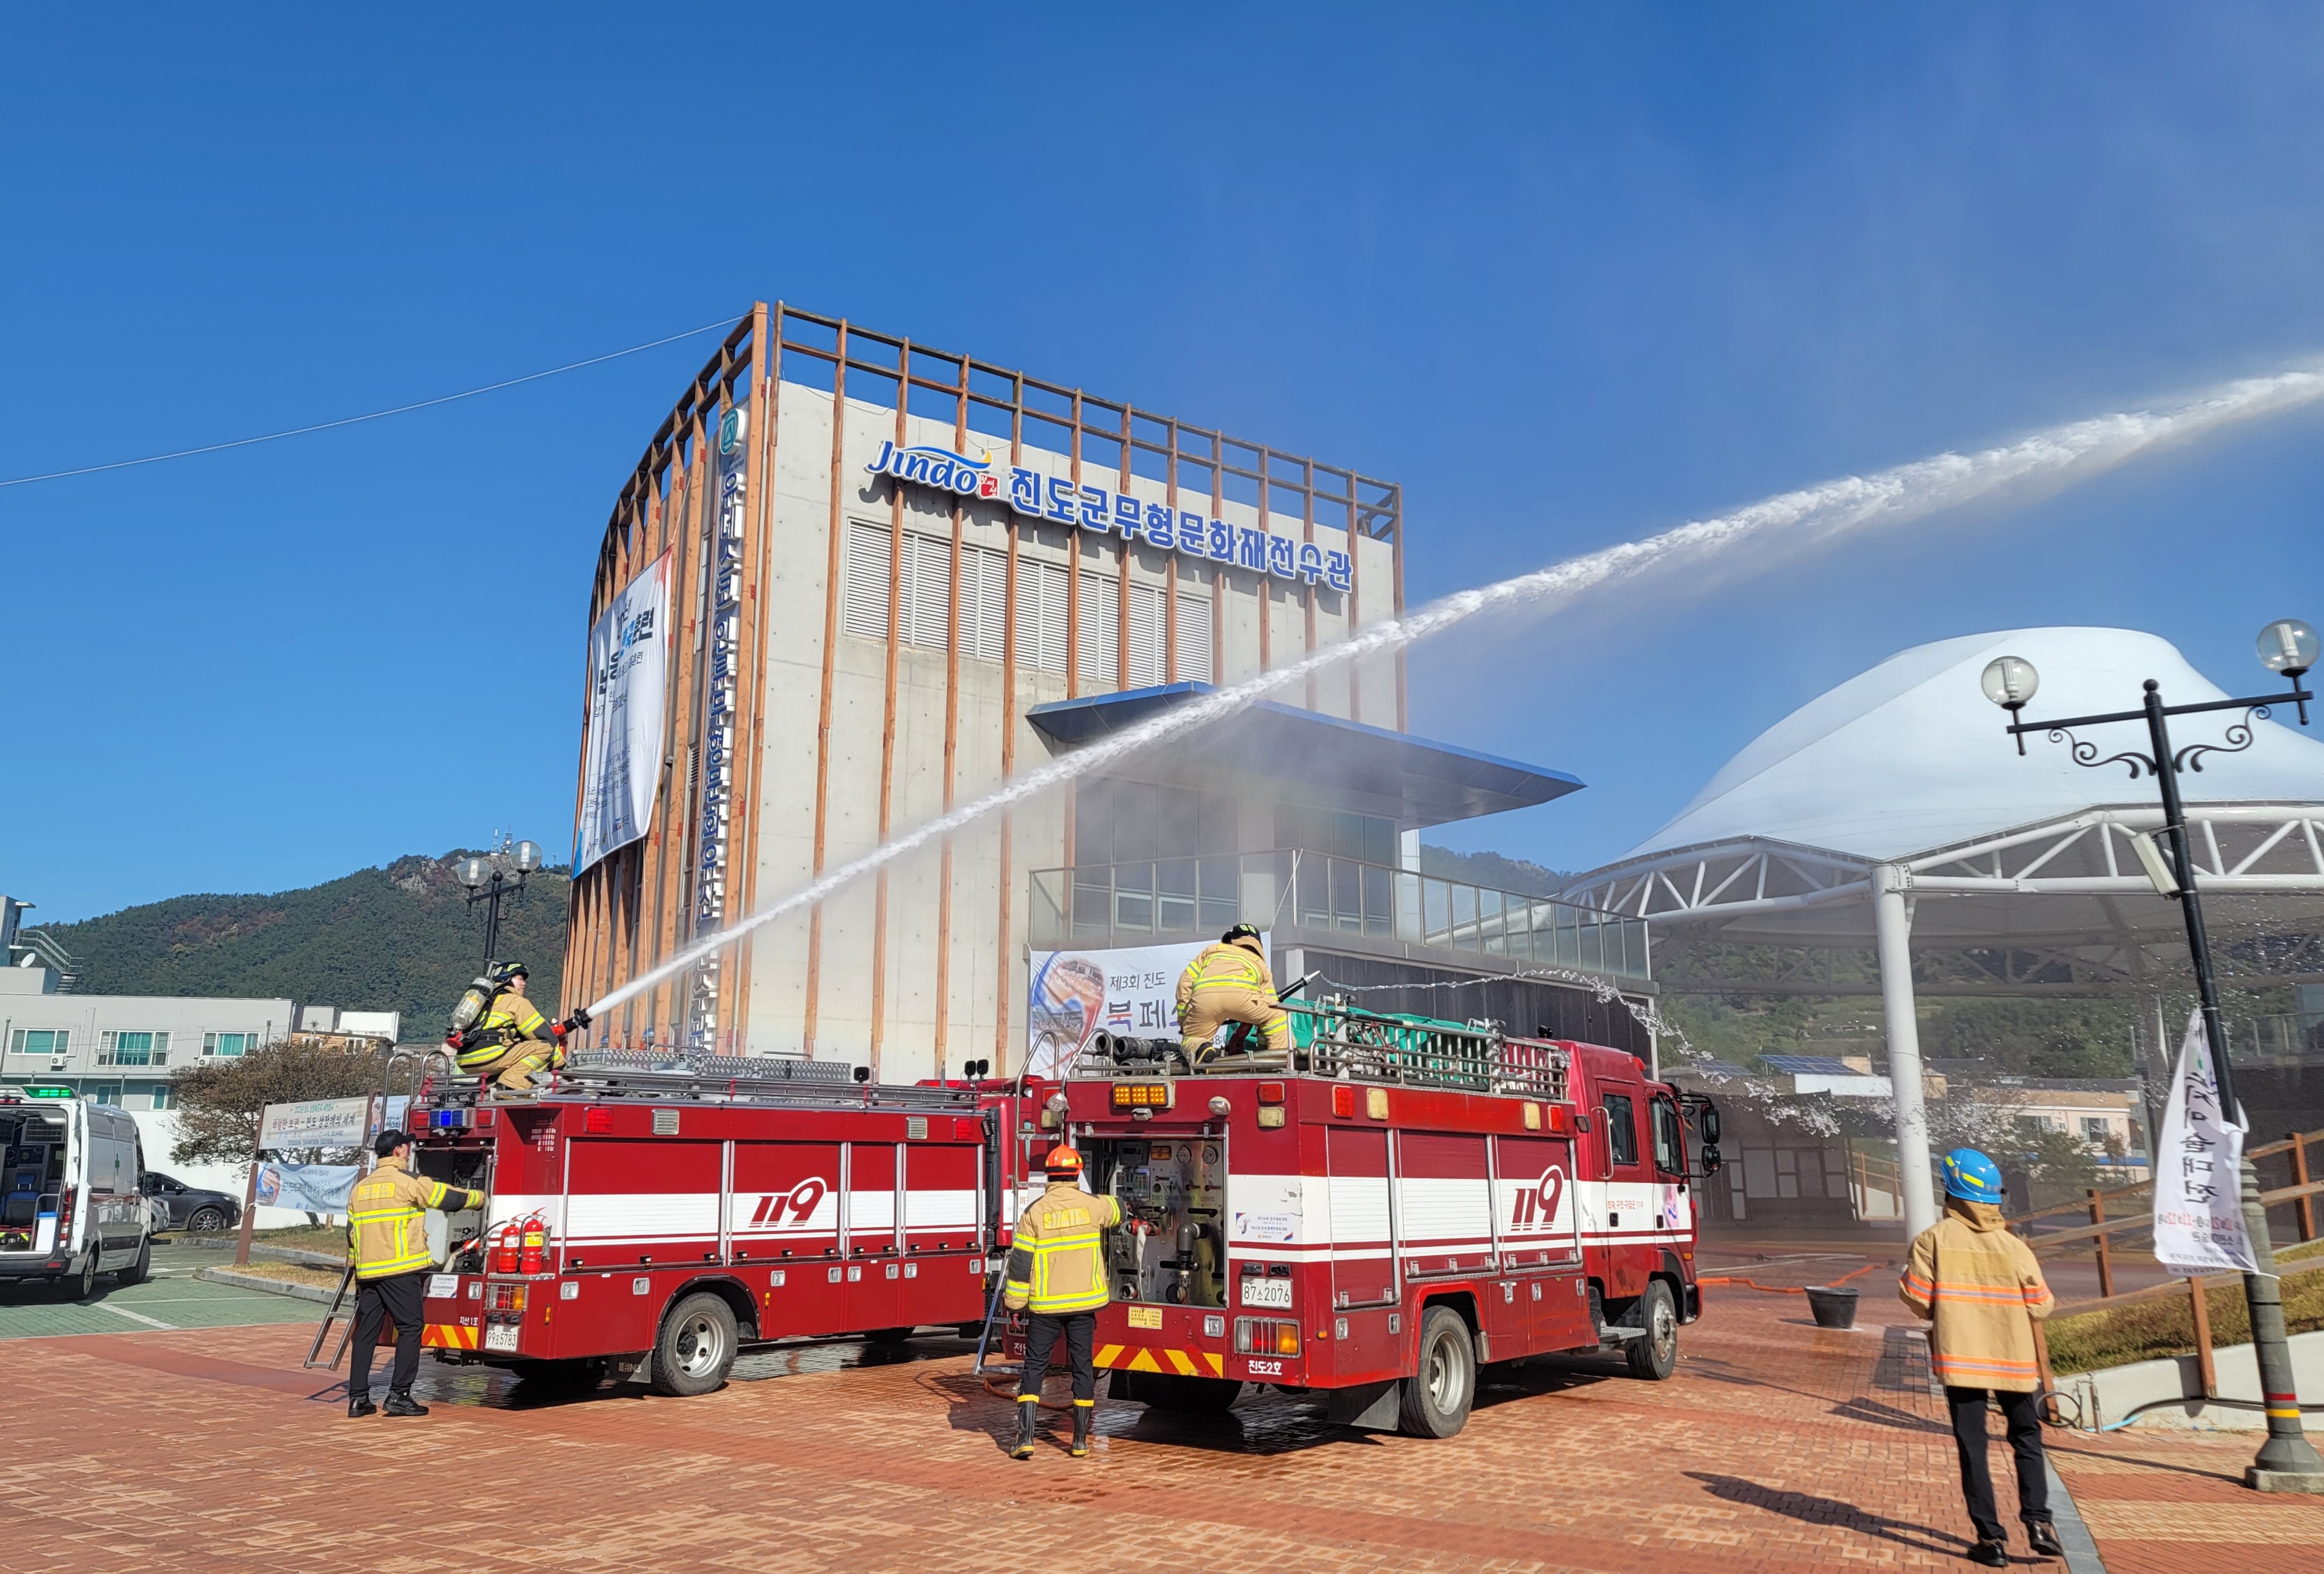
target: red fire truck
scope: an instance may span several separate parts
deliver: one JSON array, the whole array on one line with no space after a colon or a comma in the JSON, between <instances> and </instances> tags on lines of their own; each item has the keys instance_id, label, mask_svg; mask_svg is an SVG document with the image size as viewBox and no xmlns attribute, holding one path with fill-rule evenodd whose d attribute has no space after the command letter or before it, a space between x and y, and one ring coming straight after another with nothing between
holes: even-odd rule
<instances>
[{"instance_id":1,"label":"red fire truck","mask_svg":"<svg viewBox=\"0 0 2324 1574\"><path fill-rule=\"evenodd\" d=\"M1095 1352L1114 1395L1183 1411L1223 1410L1247 1381L1328 1393L1333 1422L1443 1438L1465 1424L1480 1365L1556 1352L1620 1351L1637 1376L1660 1380L1674 1370L1679 1328L1700 1316L1693 1183L1717 1165L1717 1110L1648 1077L1632 1054L1588 1044L1510 1037L1491 1026L1370 1014L1331 1000L1293 1007L1295 1048L1274 1055L1220 1054L1189 1065L1171 1041L1095 1038L1048 1102L1084 1155L1090 1189L1119 1199L1125 1220L1105 1241L1115 1298L1100 1312ZM1701 1139L1691 1171L1690 1123Z\"/></svg>"},{"instance_id":2,"label":"red fire truck","mask_svg":"<svg viewBox=\"0 0 2324 1574\"><path fill-rule=\"evenodd\" d=\"M856 1333L896 1342L924 1324L981 1328L1047 1088L999 1082L912 1086L849 1084L844 1063L715 1059L674 1067L640 1051L583 1051L548 1094L514 1101L480 1095L466 1079L431 1079L409 1114L420 1174L488 1193L488 1209L448 1217L438 1271L427 1284L423 1342L446 1361L501 1366L547 1384L589 1383L641 1368L659 1393L693 1395L719 1386L742 1348L788 1337Z\"/></svg>"}]
</instances>

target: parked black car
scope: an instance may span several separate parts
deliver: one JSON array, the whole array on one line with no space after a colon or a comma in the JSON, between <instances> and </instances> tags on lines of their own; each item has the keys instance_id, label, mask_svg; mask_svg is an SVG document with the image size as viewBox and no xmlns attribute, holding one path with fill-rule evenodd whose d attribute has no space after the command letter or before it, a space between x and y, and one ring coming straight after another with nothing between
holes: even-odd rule
<instances>
[{"instance_id":1,"label":"parked black car","mask_svg":"<svg viewBox=\"0 0 2324 1574\"><path fill-rule=\"evenodd\" d=\"M143 1194L162 1205L168 1211L168 1229L211 1233L236 1227L240 1220L241 1201L223 1192L189 1186L165 1174L148 1170L143 1177Z\"/></svg>"}]
</instances>

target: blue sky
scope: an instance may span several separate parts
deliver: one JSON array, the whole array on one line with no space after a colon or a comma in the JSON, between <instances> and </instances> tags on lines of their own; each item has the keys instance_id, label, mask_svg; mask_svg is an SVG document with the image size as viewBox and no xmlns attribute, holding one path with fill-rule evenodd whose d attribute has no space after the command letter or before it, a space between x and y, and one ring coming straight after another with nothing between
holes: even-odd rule
<instances>
[{"instance_id":1,"label":"blue sky","mask_svg":"<svg viewBox=\"0 0 2324 1574\"><path fill-rule=\"evenodd\" d=\"M641 342L778 297L1403 482L1416 599L1822 479L1984 442L2324 352L2323 14L2294 6L1755 6L883 11L875 24L724 6L657 18L583 6L381 18L303 9L12 11L0 31L0 478L217 441L425 398ZM8 629L0 887L64 920L188 890L277 889L510 829L568 845L587 575L614 488L708 344L696 339L523 388L340 432L0 492L0 607ZM2222 682L2251 677L2250 638L2272 616L2324 617L2324 417L2254 427L2006 515L1925 522L1689 597L1628 592L1544 623L1469 632L1414 658L1416 731L1575 772L1592 790L1446 838L1578 869L1618 854L1667 818L1734 749L1795 704L1907 644L2017 623L2106 622L2163 632Z\"/></svg>"}]
</instances>

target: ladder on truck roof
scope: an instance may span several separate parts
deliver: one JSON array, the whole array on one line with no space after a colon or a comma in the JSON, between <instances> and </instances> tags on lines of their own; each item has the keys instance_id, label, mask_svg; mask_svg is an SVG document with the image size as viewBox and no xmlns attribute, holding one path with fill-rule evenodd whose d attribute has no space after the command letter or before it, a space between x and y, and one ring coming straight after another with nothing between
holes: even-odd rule
<instances>
[{"instance_id":1,"label":"ladder on truck roof","mask_svg":"<svg viewBox=\"0 0 2324 1574\"><path fill-rule=\"evenodd\" d=\"M1554 1102L1567 1099L1570 1052L1555 1041L1512 1037L1489 1022L1455 1023L1440 1019L1365 1011L1333 996L1316 1002L1284 1000L1281 1007L1291 1017L1294 1043L1290 1050L1205 1054L1188 1066L1176 1040L1123 1038L1098 1033L1074 1063L1074 1073L1103 1076L1176 1066L1194 1075L1313 1074L1323 1078L1499 1094L1517 1094Z\"/></svg>"}]
</instances>

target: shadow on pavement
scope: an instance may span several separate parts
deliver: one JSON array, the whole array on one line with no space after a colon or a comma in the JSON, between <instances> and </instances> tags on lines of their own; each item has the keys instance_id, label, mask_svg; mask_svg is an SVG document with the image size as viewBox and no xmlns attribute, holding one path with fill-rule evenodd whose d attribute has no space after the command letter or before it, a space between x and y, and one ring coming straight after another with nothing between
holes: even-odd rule
<instances>
[{"instance_id":1,"label":"shadow on pavement","mask_svg":"<svg viewBox=\"0 0 2324 1574\"><path fill-rule=\"evenodd\" d=\"M1692 1471L1683 1474L1702 1484L1711 1496L1730 1504L1764 1510L1808 1523L1842 1528L1946 1557L1962 1557L1969 1543L1959 1535L1870 1513L1843 1501L1767 1487L1743 1478Z\"/></svg>"}]
</instances>

